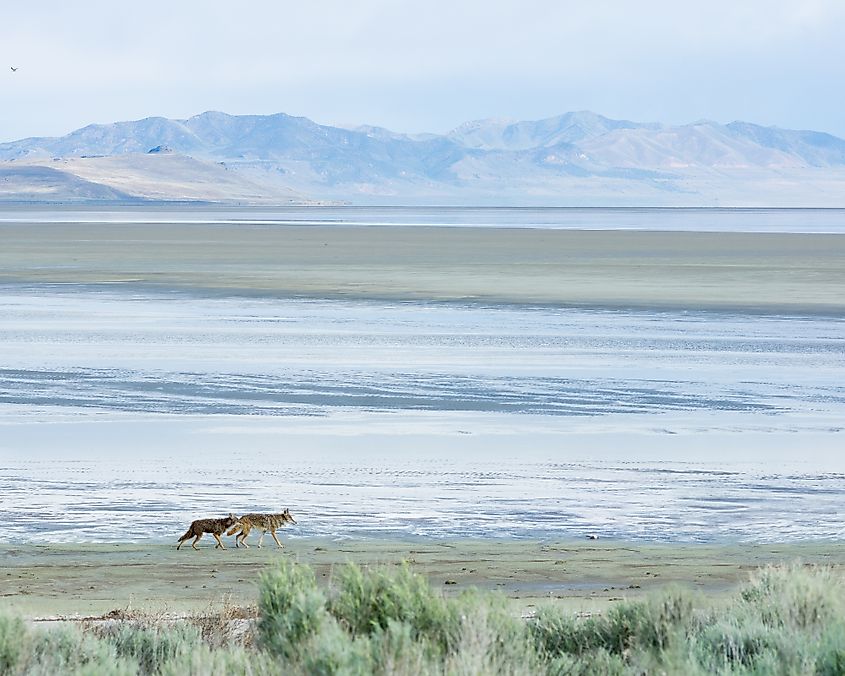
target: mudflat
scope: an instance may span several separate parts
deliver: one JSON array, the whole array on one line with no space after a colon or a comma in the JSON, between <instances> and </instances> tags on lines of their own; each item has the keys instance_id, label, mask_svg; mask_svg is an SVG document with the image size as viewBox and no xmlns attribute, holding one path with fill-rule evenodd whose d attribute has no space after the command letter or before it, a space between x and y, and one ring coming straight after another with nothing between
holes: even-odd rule
<instances>
[{"instance_id":1,"label":"mudflat","mask_svg":"<svg viewBox=\"0 0 845 676\"><path fill-rule=\"evenodd\" d=\"M0 224L0 283L140 285L192 292L334 298L496 302L615 308L713 309L786 313L829 313L839 315L845 312L845 235L829 234L551 230L545 229L405 226L287 225L164 223L10 223Z\"/></svg>"},{"instance_id":2,"label":"mudflat","mask_svg":"<svg viewBox=\"0 0 845 676\"><path fill-rule=\"evenodd\" d=\"M115 609L154 612L190 613L224 604L249 605L256 603L258 575L283 556L314 566L319 580L328 584L336 567L351 561L363 565L399 565L403 560L446 593L458 593L471 587L498 591L511 598L515 608L524 613L542 602L558 602L574 610L599 611L622 599L635 598L674 583L701 592L707 602L716 602L737 588L757 567L795 562L830 565L845 575L845 543L763 544L642 544L602 541L432 540L410 539L341 541L308 538L288 540L283 551L269 545L262 548L216 550L204 541L200 552L163 544L100 544L0 545L0 606L29 617L97 616Z\"/></svg>"}]
</instances>

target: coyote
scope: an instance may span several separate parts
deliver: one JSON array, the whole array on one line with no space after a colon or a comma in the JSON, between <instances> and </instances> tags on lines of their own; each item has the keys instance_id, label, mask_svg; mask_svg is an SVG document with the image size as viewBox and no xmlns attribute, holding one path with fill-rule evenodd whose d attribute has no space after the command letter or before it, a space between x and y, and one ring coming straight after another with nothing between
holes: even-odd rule
<instances>
[{"instance_id":1,"label":"coyote","mask_svg":"<svg viewBox=\"0 0 845 676\"><path fill-rule=\"evenodd\" d=\"M178 541L177 551L180 549L183 542L195 536L195 538L191 545L194 549L198 550L197 543L205 533L211 533L218 543L214 547L225 549L225 547L219 536L228 528L237 525L238 520L231 512L227 517L220 519L202 519L193 521L186 532Z\"/></svg>"},{"instance_id":2,"label":"coyote","mask_svg":"<svg viewBox=\"0 0 845 676\"><path fill-rule=\"evenodd\" d=\"M237 523L225 534L229 536L235 534L239 530L236 540L236 548L243 544L245 548L250 547L245 541L252 528L261 529L262 533L259 539L258 546L260 549L265 534L269 531L279 548L284 547L275 534L276 529L281 527L286 523L296 524L287 507L282 513L272 514L268 514L252 513L241 516Z\"/></svg>"}]
</instances>

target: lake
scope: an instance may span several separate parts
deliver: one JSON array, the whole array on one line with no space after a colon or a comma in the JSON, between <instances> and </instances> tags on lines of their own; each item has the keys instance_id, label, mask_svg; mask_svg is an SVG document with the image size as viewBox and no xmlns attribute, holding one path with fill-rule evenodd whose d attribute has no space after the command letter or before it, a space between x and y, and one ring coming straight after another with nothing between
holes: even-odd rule
<instances>
[{"instance_id":1,"label":"lake","mask_svg":"<svg viewBox=\"0 0 845 676\"><path fill-rule=\"evenodd\" d=\"M584 537L664 541L782 541L841 538L845 533L845 311L845 226L838 210L289 209L21 207L0 209L0 512L10 541L174 541L193 517L290 508L299 521L289 536Z\"/></svg>"}]
</instances>

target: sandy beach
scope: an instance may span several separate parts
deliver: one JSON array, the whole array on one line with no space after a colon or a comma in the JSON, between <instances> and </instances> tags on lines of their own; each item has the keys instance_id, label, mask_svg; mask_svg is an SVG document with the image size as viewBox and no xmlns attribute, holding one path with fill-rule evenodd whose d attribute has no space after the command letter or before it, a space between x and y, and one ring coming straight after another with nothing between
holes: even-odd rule
<instances>
[{"instance_id":1,"label":"sandy beach","mask_svg":"<svg viewBox=\"0 0 845 676\"><path fill-rule=\"evenodd\" d=\"M336 567L350 561L365 565L395 565L404 560L446 593L455 594L472 587L499 592L513 600L514 611L529 612L540 603L551 601L576 611L600 611L618 600L637 598L674 583L700 592L707 602L715 602L736 589L754 569L771 564L795 562L830 565L845 573L845 547L842 543L774 545L656 545L605 541L431 540L414 539L338 541L318 539L287 539L284 551L266 543L263 548L215 550L210 540L200 542L201 551L175 550L175 546L146 544L1 545L0 572L3 606L31 618L66 616L98 616L115 609L154 612L189 613L228 603L250 605L256 601L256 583L260 572L283 556L314 566L319 580L329 582Z\"/></svg>"},{"instance_id":2,"label":"sandy beach","mask_svg":"<svg viewBox=\"0 0 845 676\"><path fill-rule=\"evenodd\" d=\"M267 294L276 296L405 300L471 301L621 308L712 309L762 312L842 314L845 309L845 237L833 234L612 231L406 226L286 225L282 227L250 224L76 223L45 224L12 222L0 224L0 282L26 282L42 284L114 284L213 293Z\"/></svg>"}]
</instances>

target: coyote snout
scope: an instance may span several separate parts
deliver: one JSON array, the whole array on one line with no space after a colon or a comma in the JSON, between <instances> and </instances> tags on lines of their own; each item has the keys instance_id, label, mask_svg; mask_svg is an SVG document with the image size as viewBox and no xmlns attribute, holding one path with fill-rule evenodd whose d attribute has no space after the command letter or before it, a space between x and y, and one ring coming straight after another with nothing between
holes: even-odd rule
<instances>
[{"instance_id":1,"label":"coyote snout","mask_svg":"<svg viewBox=\"0 0 845 676\"><path fill-rule=\"evenodd\" d=\"M193 521L184 535L178 539L177 551L185 541L192 537L195 538L191 545L195 550L199 549L196 545L204 533L211 533L218 543L214 547L225 549L225 546L219 536L227 529L238 524L238 518L230 513L227 517L220 519L202 519Z\"/></svg>"}]
</instances>

